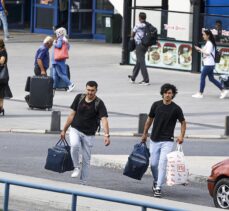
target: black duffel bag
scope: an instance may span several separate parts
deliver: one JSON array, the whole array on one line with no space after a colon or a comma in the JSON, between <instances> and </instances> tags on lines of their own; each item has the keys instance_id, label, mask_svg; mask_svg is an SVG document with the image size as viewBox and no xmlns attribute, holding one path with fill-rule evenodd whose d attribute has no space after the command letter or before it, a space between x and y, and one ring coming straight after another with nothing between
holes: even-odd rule
<instances>
[{"instance_id":1,"label":"black duffel bag","mask_svg":"<svg viewBox=\"0 0 229 211\"><path fill-rule=\"evenodd\" d=\"M74 169L74 168L70 152L70 147L65 139L61 140L61 138L54 147L48 149L48 153L45 166L45 169L50 170L56 172L62 173L66 171L70 171Z\"/></svg>"},{"instance_id":2,"label":"black duffel bag","mask_svg":"<svg viewBox=\"0 0 229 211\"><path fill-rule=\"evenodd\" d=\"M128 43L128 50L131 52L135 50L136 46L135 40L134 39L130 39Z\"/></svg>"},{"instance_id":3,"label":"black duffel bag","mask_svg":"<svg viewBox=\"0 0 229 211\"><path fill-rule=\"evenodd\" d=\"M128 158L123 174L134 179L141 180L142 177L146 171L148 167L149 163L150 152L145 143L140 143L135 145L133 151Z\"/></svg>"}]
</instances>

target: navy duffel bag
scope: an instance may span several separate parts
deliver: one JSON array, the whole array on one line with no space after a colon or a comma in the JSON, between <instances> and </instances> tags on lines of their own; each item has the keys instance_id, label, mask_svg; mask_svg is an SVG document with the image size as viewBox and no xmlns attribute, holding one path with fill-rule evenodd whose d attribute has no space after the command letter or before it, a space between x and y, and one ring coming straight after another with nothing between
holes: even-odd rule
<instances>
[{"instance_id":1,"label":"navy duffel bag","mask_svg":"<svg viewBox=\"0 0 229 211\"><path fill-rule=\"evenodd\" d=\"M135 145L133 151L128 158L123 174L134 179L141 180L142 177L146 171L148 167L149 163L150 152L145 143L140 143Z\"/></svg>"},{"instance_id":2,"label":"navy duffel bag","mask_svg":"<svg viewBox=\"0 0 229 211\"><path fill-rule=\"evenodd\" d=\"M56 145L52 148L49 148L48 150L48 154L46 160L45 169L50 170L56 172L62 173L66 171L70 171L74 169L74 168L70 152L70 147L65 139L63 140L59 140Z\"/></svg>"}]
</instances>

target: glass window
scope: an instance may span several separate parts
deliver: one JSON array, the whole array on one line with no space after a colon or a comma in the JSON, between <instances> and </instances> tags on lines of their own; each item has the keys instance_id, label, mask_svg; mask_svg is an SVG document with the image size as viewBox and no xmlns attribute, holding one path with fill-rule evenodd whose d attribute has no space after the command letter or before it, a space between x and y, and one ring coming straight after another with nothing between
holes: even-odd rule
<instances>
[{"instance_id":1,"label":"glass window","mask_svg":"<svg viewBox=\"0 0 229 211\"><path fill-rule=\"evenodd\" d=\"M105 19L106 15L102 14L96 14L96 34L104 34L105 32Z\"/></svg>"},{"instance_id":2,"label":"glass window","mask_svg":"<svg viewBox=\"0 0 229 211\"><path fill-rule=\"evenodd\" d=\"M96 9L109 10L113 10L114 9L113 5L108 1L110 0L97 0L96 3Z\"/></svg>"},{"instance_id":3,"label":"glass window","mask_svg":"<svg viewBox=\"0 0 229 211\"><path fill-rule=\"evenodd\" d=\"M74 13L73 12L71 21L72 25L72 32L75 33L80 33L91 34L92 32L92 12L77 12L79 13Z\"/></svg>"},{"instance_id":4,"label":"glass window","mask_svg":"<svg viewBox=\"0 0 229 211\"><path fill-rule=\"evenodd\" d=\"M48 29L52 29L54 16L54 10L49 8L37 8L36 13L36 28ZM44 18L45 17L47 18Z\"/></svg>"},{"instance_id":5,"label":"glass window","mask_svg":"<svg viewBox=\"0 0 229 211\"><path fill-rule=\"evenodd\" d=\"M92 9L92 0L81 0L80 3L80 9Z\"/></svg>"},{"instance_id":6,"label":"glass window","mask_svg":"<svg viewBox=\"0 0 229 211\"><path fill-rule=\"evenodd\" d=\"M36 0L36 3L39 4L45 4L43 5L52 4L54 3L54 0Z\"/></svg>"}]
</instances>

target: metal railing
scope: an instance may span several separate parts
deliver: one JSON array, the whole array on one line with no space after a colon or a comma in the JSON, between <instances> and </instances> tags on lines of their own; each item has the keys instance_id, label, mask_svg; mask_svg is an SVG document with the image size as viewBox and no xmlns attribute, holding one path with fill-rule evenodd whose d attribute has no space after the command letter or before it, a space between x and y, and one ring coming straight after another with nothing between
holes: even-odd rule
<instances>
[{"instance_id":1,"label":"metal railing","mask_svg":"<svg viewBox=\"0 0 229 211\"><path fill-rule=\"evenodd\" d=\"M90 198L107 201L130 205L140 207L142 211L146 211L147 209L148 208L167 211L186 211L183 209L173 208L171 207L159 205L142 201L136 200L127 199L123 198L107 196L99 194L92 193L73 190L69 189L61 188L45 185L43 185L19 181L7 179L1 179L0 177L0 183L6 184L5 185L4 196L3 211L8 211L10 194L10 185L20 186L23 187L36 189L41 190L72 195L72 198L71 211L76 211L77 209L77 198L78 196L83 197Z\"/></svg>"}]
</instances>

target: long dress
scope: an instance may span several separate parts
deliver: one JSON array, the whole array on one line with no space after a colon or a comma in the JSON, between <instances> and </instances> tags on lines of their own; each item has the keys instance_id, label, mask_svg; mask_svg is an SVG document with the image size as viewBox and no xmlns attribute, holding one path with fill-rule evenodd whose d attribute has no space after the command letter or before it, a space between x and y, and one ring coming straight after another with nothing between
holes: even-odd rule
<instances>
[{"instance_id":1,"label":"long dress","mask_svg":"<svg viewBox=\"0 0 229 211\"><path fill-rule=\"evenodd\" d=\"M0 99L4 99L8 98L8 99L13 97L13 96L8 83L6 84L1 84L0 82ZM0 57L4 56L6 58L5 60L5 64L7 64L7 60L8 56L7 58L7 53L5 49L4 50L0 50ZM2 68L0 65L0 70L1 72L1 68Z\"/></svg>"}]
</instances>

